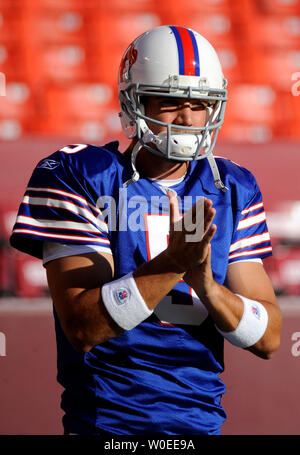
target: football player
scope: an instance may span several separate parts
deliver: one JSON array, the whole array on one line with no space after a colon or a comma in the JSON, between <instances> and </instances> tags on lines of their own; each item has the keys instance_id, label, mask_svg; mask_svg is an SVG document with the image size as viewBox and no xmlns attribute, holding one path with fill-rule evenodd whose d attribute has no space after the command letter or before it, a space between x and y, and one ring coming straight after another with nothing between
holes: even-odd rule
<instances>
[{"instance_id":1,"label":"football player","mask_svg":"<svg viewBox=\"0 0 300 455\"><path fill-rule=\"evenodd\" d=\"M214 157L212 152L223 120L227 98L226 82L216 52L205 38L189 28L174 26L160 26L142 34L129 46L122 59L119 72L120 117L124 133L131 142L124 154L118 150L119 142L111 142L103 146L80 144L68 145L38 163L34 170L21 205L11 238L11 244L18 249L43 260L53 301L58 353L58 381L64 388L61 405L64 412L63 423L66 434L111 434L115 435L164 434L188 435L219 434L226 415L221 402L226 387L219 377L223 370L223 339L266 360L274 354L280 343L281 315L272 286L261 261L272 252L261 193L254 177L248 170L226 159Z\"/></svg>"}]
</instances>

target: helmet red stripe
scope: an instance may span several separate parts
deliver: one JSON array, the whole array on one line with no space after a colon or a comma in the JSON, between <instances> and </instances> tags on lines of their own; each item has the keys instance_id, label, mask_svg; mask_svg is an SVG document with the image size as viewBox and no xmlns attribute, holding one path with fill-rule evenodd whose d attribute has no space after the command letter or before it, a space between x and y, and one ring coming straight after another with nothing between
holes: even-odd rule
<instances>
[{"instance_id":1,"label":"helmet red stripe","mask_svg":"<svg viewBox=\"0 0 300 455\"><path fill-rule=\"evenodd\" d=\"M187 75L195 76L196 75L195 70L195 59L193 43L189 32L185 27L176 27L181 39L183 49L184 61L184 74Z\"/></svg>"}]
</instances>

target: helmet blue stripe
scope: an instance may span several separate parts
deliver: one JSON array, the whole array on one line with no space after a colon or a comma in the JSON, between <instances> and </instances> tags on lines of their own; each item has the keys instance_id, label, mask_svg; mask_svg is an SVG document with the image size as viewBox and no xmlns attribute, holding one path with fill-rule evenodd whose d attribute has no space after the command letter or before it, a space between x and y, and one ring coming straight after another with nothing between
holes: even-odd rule
<instances>
[{"instance_id":1,"label":"helmet blue stripe","mask_svg":"<svg viewBox=\"0 0 300 455\"><path fill-rule=\"evenodd\" d=\"M179 73L180 75L184 75L185 74L184 59L184 54L182 42L181 38L178 31L175 26L170 26L174 34L176 40L178 52L179 62Z\"/></svg>"},{"instance_id":2,"label":"helmet blue stripe","mask_svg":"<svg viewBox=\"0 0 300 455\"><path fill-rule=\"evenodd\" d=\"M192 30L188 29L187 29L191 38L193 46L194 54L195 72L195 76L200 76L200 61L198 47L195 36Z\"/></svg>"}]
</instances>

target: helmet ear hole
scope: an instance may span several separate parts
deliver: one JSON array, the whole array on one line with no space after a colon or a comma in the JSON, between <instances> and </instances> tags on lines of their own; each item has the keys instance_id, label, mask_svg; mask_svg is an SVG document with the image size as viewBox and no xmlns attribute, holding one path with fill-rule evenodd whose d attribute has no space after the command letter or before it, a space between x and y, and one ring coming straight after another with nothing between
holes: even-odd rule
<instances>
[{"instance_id":1,"label":"helmet ear hole","mask_svg":"<svg viewBox=\"0 0 300 455\"><path fill-rule=\"evenodd\" d=\"M119 101L121 109L121 111L119 115L120 120L122 129L125 136L130 139L136 137L137 133L137 129L136 124L131 115L130 105L131 103L129 99L128 99L123 91L119 91Z\"/></svg>"},{"instance_id":2,"label":"helmet ear hole","mask_svg":"<svg viewBox=\"0 0 300 455\"><path fill-rule=\"evenodd\" d=\"M146 108L146 98L147 98L146 96L142 96L141 98L140 96L139 109L140 111L144 116L146 112L145 106Z\"/></svg>"},{"instance_id":3,"label":"helmet ear hole","mask_svg":"<svg viewBox=\"0 0 300 455\"><path fill-rule=\"evenodd\" d=\"M136 125L134 121L130 119L130 118L124 111L122 112L121 112L119 116L120 118L121 126L125 136L129 139L135 138L137 134L137 130Z\"/></svg>"}]
</instances>

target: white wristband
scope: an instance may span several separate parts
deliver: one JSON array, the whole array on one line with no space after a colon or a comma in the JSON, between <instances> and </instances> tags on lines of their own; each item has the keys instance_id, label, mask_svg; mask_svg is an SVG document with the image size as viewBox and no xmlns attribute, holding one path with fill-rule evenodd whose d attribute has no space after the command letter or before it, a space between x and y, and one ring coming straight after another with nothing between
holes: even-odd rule
<instances>
[{"instance_id":1,"label":"white wristband","mask_svg":"<svg viewBox=\"0 0 300 455\"><path fill-rule=\"evenodd\" d=\"M154 312L149 309L141 295L131 272L119 279L105 284L101 290L102 299L105 306L110 315L119 326L125 330L130 330L135 327L151 315Z\"/></svg>"},{"instance_id":2,"label":"white wristband","mask_svg":"<svg viewBox=\"0 0 300 455\"><path fill-rule=\"evenodd\" d=\"M238 347L245 348L252 346L262 337L266 330L268 323L268 313L264 306L260 303L240 295L236 294L244 303L244 311L236 330L229 332L223 332L216 326L217 330L232 344Z\"/></svg>"}]
</instances>

